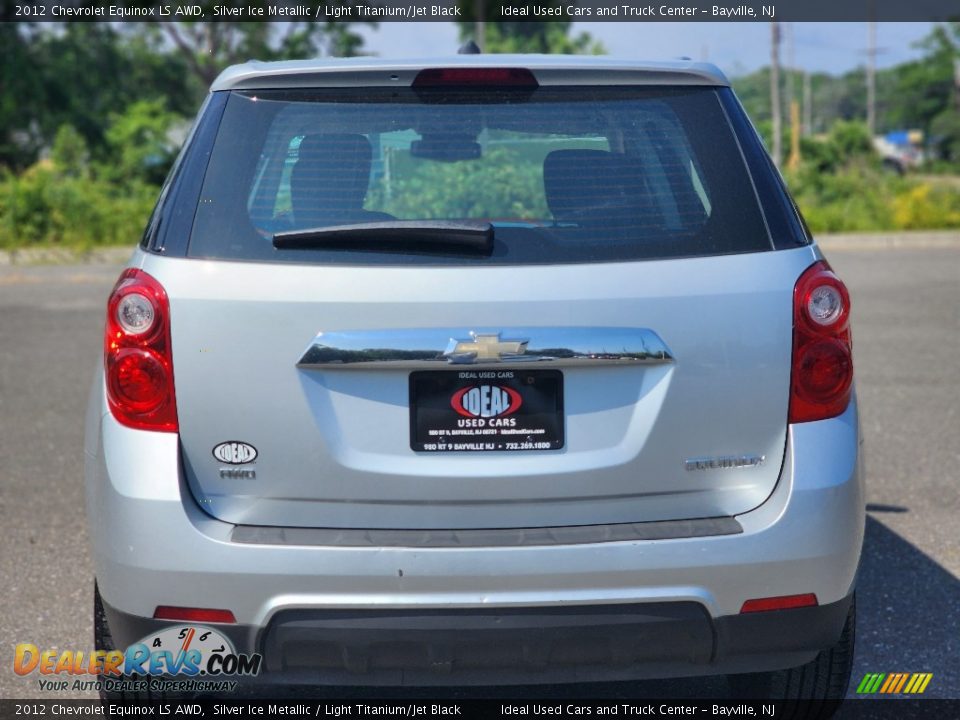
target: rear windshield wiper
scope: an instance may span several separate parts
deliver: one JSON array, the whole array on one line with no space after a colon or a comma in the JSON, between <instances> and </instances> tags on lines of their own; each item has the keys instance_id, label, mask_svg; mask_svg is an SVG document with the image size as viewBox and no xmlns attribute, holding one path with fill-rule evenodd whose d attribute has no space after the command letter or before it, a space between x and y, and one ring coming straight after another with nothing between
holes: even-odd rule
<instances>
[{"instance_id":1,"label":"rear windshield wiper","mask_svg":"<svg viewBox=\"0 0 960 720\"><path fill-rule=\"evenodd\" d=\"M388 246L395 251L401 245L432 246L488 253L493 249L494 227L488 222L409 220L350 224L286 231L273 234L273 246L278 249L311 249L333 247L348 249L363 249L369 246L379 247Z\"/></svg>"}]
</instances>

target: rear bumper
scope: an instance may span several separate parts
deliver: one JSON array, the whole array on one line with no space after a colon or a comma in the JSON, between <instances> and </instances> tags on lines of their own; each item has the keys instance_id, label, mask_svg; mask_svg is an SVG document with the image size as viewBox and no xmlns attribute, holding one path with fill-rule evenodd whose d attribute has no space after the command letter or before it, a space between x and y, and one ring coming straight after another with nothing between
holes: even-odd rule
<instances>
[{"instance_id":1,"label":"rear bumper","mask_svg":"<svg viewBox=\"0 0 960 720\"><path fill-rule=\"evenodd\" d=\"M196 504L183 483L176 435L132 430L118 425L94 400L88 422L86 457L88 515L97 577L118 646L125 647L164 623L150 619L157 605L231 609L238 625L222 626L241 651L264 651L267 668L273 667L275 654L296 656L288 637L297 619L307 618L310 637L351 627L344 617L359 618L379 634L420 617L409 632L465 634L450 617L469 618L488 645L502 642L481 624L500 618L528 619L531 625L518 638L521 656L538 657L527 637L543 636L539 618L571 617L571 632L590 616L621 617L606 630L615 642L626 624L647 654L634 660L602 662L597 678L590 677L590 662L533 671L539 681L673 676L759 670L801 664L838 639L847 602L854 586L864 529L864 492L858 459L859 439L856 402L839 418L790 427L782 475L773 494L759 507L736 518L743 532L724 535L505 547L325 546L233 541L235 526L210 518ZM342 650L342 670L286 667L289 681L366 684L471 682L443 671L449 641L415 637L407 673L387 668L372 674L370 658ZM746 599L815 592L821 607L738 616ZM485 667L476 682L524 682L514 670L498 680L496 667ZM658 613L663 608L673 620L634 622ZM658 628L669 628L667 640Z\"/></svg>"},{"instance_id":2,"label":"rear bumper","mask_svg":"<svg viewBox=\"0 0 960 720\"><path fill-rule=\"evenodd\" d=\"M218 629L233 640L237 652L264 654L263 672L246 685L488 685L600 681L744 672L801 665L838 640L852 599L848 597L832 604L790 610L711 618L702 605L692 602L678 602L555 607L439 610L286 610L275 614L266 628L219 625ZM105 607L113 633L139 639L169 624L124 613ZM254 646L245 646L251 636L258 638Z\"/></svg>"}]
</instances>

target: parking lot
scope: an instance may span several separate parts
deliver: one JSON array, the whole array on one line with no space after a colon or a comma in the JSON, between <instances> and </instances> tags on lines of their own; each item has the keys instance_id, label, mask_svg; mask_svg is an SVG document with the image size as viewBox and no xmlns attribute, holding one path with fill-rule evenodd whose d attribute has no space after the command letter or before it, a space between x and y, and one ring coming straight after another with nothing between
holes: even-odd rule
<instances>
[{"instance_id":1,"label":"parking lot","mask_svg":"<svg viewBox=\"0 0 960 720\"><path fill-rule=\"evenodd\" d=\"M931 672L934 676L924 696L960 699L960 519L960 251L960 247L886 248L870 243L845 245L827 253L831 264L852 289L854 350L865 443L869 517L858 597L859 617L854 684L867 672ZM91 650L92 565L87 547L83 503L83 413L92 374L101 349L102 307L119 269L113 265L0 266L0 524L3 534L0 569L6 596L0 607L0 698L42 697L35 676L21 678L12 673L15 644L29 641L43 649ZM726 690L718 679L656 684L650 693L706 697ZM604 694L626 695L646 691L644 685L603 687ZM591 694L594 688L566 691Z\"/></svg>"}]
</instances>

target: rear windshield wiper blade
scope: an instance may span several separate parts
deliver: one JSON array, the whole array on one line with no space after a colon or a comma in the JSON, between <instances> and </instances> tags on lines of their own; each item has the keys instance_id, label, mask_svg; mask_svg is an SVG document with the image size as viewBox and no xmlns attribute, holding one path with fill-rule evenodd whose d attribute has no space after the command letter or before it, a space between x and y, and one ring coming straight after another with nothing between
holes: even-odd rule
<instances>
[{"instance_id":1,"label":"rear windshield wiper blade","mask_svg":"<svg viewBox=\"0 0 960 720\"><path fill-rule=\"evenodd\" d=\"M409 220L350 224L286 231L273 234L273 246L278 249L311 249L331 247L341 247L345 249L361 249L367 245L379 246L426 245L488 253L493 249L494 227L488 222Z\"/></svg>"}]
</instances>

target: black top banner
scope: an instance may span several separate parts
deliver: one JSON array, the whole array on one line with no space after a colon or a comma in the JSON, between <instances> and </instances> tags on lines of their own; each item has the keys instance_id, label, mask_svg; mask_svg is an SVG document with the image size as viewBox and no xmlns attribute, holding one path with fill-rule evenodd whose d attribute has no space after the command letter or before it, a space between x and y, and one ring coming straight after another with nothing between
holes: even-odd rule
<instances>
[{"instance_id":1,"label":"black top banner","mask_svg":"<svg viewBox=\"0 0 960 720\"><path fill-rule=\"evenodd\" d=\"M678 718L782 720L801 718L827 718L834 712L836 720L942 720L959 717L960 700L918 700L801 702L691 699L547 699L543 700L437 699L427 697L382 699L382 692L378 698L294 699L173 699L156 701L124 702L43 699L0 700L0 720L21 717L161 717L170 720L231 717L246 718L319 718L323 720L395 718L458 718L470 720L524 720L528 718L573 718L577 720L592 720L600 715L637 720L644 718Z\"/></svg>"},{"instance_id":2,"label":"black top banner","mask_svg":"<svg viewBox=\"0 0 960 720\"><path fill-rule=\"evenodd\" d=\"M960 20L960 0L669 0L646 3L635 0L545 0L541 2L511 2L484 0L488 16L510 21L647 22L754 22L939 21ZM16 0L0 0L0 19L17 22L116 21L155 22L188 21L222 22L227 21L401 22L412 21L451 21L463 19L463 9L470 0L353 0L248 1L226 0L193 4L169 2L102 2L95 0L62 0L58 2L20 2Z\"/></svg>"}]
</instances>

